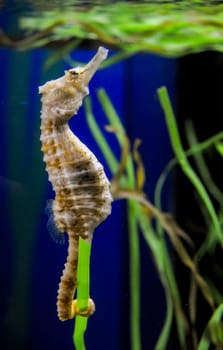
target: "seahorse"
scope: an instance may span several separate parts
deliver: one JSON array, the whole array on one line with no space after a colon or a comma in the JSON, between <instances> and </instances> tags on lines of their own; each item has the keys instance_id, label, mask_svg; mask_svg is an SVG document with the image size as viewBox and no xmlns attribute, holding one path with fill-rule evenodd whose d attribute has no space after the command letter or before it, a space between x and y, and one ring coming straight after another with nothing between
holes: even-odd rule
<instances>
[{"instance_id":1,"label":"seahorse","mask_svg":"<svg viewBox=\"0 0 223 350\"><path fill-rule=\"evenodd\" d=\"M39 93L42 94L41 100L42 104L41 115L41 148L49 179L55 193L55 199L48 203L48 211L52 206L52 212L49 219L49 225L53 226L53 234L59 242L63 241L63 236L66 231L68 238L68 249L67 260L60 280L57 297L57 312L60 320L66 320L74 318L77 312L81 315L81 311L77 309L77 303L74 297L77 285L78 242L80 238L91 242L94 230L111 212L112 195L110 189L110 183L105 174L103 167L92 152L87 147L71 130L68 124L69 119L78 112L84 97L89 93L88 84L103 60L106 59L108 50L100 46L95 55L86 66L73 68L66 71L64 75L56 80L52 80L39 87ZM94 312L95 308L93 300L89 298L88 309L82 314L88 316Z\"/></svg>"}]
</instances>

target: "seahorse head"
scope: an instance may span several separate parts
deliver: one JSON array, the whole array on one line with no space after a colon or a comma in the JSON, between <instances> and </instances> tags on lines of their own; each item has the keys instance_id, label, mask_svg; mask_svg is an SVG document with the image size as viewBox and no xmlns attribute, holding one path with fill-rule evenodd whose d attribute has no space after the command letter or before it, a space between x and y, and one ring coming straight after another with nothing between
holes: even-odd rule
<instances>
[{"instance_id":1,"label":"seahorse head","mask_svg":"<svg viewBox=\"0 0 223 350\"><path fill-rule=\"evenodd\" d=\"M42 104L44 111L42 109L42 115L46 115L49 118L56 121L65 122L69 119L75 114L77 114L78 110L82 104L84 98L89 92L88 85L91 79L97 70L102 61L107 57L108 50L102 47L100 47L95 55L86 66L82 67L78 67L67 70L63 76L55 80L52 80L43 85L39 87L39 91L42 95Z\"/></svg>"}]
</instances>

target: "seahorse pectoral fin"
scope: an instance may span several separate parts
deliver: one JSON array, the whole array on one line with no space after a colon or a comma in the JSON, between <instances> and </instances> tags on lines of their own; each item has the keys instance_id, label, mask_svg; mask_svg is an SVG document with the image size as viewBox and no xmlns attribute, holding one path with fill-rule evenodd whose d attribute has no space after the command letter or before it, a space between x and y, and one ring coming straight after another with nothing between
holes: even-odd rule
<instances>
[{"instance_id":1,"label":"seahorse pectoral fin","mask_svg":"<svg viewBox=\"0 0 223 350\"><path fill-rule=\"evenodd\" d=\"M65 242L65 236L63 232L62 232L58 229L54 220L54 216L52 208L53 208L53 200L51 199L49 200L48 200L46 205L45 212L48 216L47 227L48 232L49 232L51 237L53 241L61 245L63 245Z\"/></svg>"}]
</instances>

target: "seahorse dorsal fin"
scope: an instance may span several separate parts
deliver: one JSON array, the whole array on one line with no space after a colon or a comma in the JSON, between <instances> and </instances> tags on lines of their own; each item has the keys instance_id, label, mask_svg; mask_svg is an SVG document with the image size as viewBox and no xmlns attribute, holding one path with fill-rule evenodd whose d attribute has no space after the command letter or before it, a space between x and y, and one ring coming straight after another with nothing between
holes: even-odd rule
<instances>
[{"instance_id":1,"label":"seahorse dorsal fin","mask_svg":"<svg viewBox=\"0 0 223 350\"><path fill-rule=\"evenodd\" d=\"M63 245L65 242L65 236L63 232L62 232L58 229L54 220L54 216L52 208L53 206L53 200L51 199L50 198L47 202L45 210L45 214L46 213L48 217L47 226L48 231L53 241L61 245Z\"/></svg>"}]
</instances>

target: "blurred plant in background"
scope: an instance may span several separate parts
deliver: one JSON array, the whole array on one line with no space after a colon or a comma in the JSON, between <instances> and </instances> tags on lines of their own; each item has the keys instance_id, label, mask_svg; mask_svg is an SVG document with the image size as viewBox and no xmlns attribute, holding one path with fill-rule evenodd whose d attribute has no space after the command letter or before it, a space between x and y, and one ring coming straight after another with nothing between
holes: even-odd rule
<instances>
[{"instance_id":1,"label":"blurred plant in background","mask_svg":"<svg viewBox=\"0 0 223 350\"><path fill-rule=\"evenodd\" d=\"M131 329L131 342L133 350L141 350L140 333L140 313L143 307L140 302L140 267L139 234L143 235L151 253L164 289L166 298L166 318L155 348L156 350L167 348L173 322L176 322L179 340L181 349L185 349L187 336L193 338L193 349L208 349L211 343L217 348L223 346L223 329L220 321L223 315L223 293L214 286L209 284L199 272L199 263L205 255L213 253L216 245L223 246L222 225L221 217L216 212L206 189L201 180L189 163L188 157L202 157L202 152L212 145L216 145L222 151L220 140L223 138L223 131L202 143L194 143L190 149L184 151L182 147L175 118L167 92L165 88L159 88L158 93L159 99L164 112L171 142L176 157L170 161L158 180L155 192L155 198L156 207L148 200L142 188L146 179L145 169L138 150L139 140L136 140L131 151L127 136L114 107L103 89L98 91L98 97L110 124L107 130L114 133L120 145L121 153L121 159L120 164L108 144L95 120L91 106L90 98L86 98L85 107L88 124L113 174L111 185L112 192L115 200L122 199L127 199L127 211L130 246ZM192 240L177 224L171 215L161 211L161 191L167 175L178 162L186 175L193 184L200 198L209 218L209 231L199 251L195 251ZM188 317L183 310L182 303L174 270L174 265L171 258L171 250L168 246L168 241L170 241L181 261L191 271L191 284L188 289L188 300L190 313ZM201 338L199 338L196 328L190 327L196 323L196 311L197 289L199 289L212 310L213 314ZM192 125L189 130L189 134L192 135Z\"/></svg>"},{"instance_id":2,"label":"blurred plant in background","mask_svg":"<svg viewBox=\"0 0 223 350\"><path fill-rule=\"evenodd\" d=\"M223 37L223 5L217 1L194 0L172 1L157 1L147 2L103 2L103 7L100 1L93 4L87 2L83 5L78 1L73 3L73 9L65 5L55 10L55 4L46 6L45 2L41 5L40 1L33 5L34 14L28 12L26 17L20 19L19 27L22 32L22 39L18 38L13 39L8 37L1 31L0 36L0 43L5 46L12 47L22 50L46 46L60 46L60 50L49 60L53 61L69 52L82 43L87 42L92 45L99 40L102 44L121 50L116 59L122 59L130 56L138 52L150 52L171 57L175 57L195 52L211 49L222 51ZM107 61L106 65L111 64Z\"/></svg>"}]
</instances>

